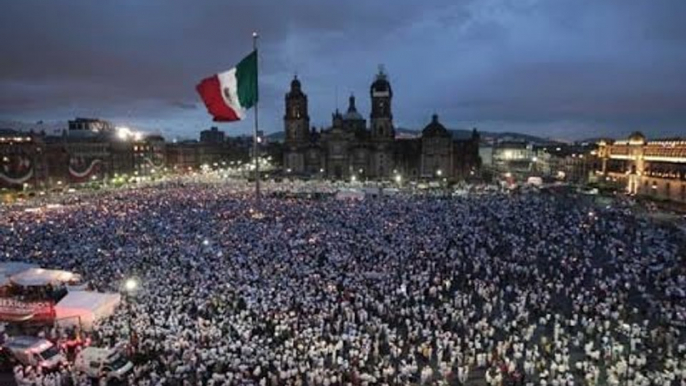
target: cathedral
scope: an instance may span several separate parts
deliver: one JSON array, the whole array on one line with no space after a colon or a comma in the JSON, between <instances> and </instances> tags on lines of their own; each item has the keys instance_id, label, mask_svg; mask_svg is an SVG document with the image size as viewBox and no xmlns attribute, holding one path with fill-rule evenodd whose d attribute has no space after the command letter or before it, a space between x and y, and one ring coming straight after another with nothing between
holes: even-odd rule
<instances>
[{"instance_id":1,"label":"cathedral","mask_svg":"<svg viewBox=\"0 0 686 386\"><path fill-rule=\"evenodd\" d=\"M393 179L428 180L435 179L458 180L474 174L480 166L479 151L479 135L475 129L466 138L457 138L440 123L436 114L417 139L396 137L392 111L393 90L386 74L381 69L370 86L371 108L369 124L357 109L354 96L350 96L347 110L343 115L337 110L332 116L331 126L320 130L310 126L308 111L308 100L297 77L292 80L290 90L285 97L285 131L284 168L292 176L315 177L339 180L384 180Z\"/></svg>"}]
</instances>

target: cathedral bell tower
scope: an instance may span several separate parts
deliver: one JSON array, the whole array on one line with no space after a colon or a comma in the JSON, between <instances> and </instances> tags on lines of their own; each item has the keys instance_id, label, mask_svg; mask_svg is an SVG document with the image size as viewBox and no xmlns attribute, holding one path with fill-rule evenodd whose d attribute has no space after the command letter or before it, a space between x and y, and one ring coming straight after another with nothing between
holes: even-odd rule
<instances>
[{"instance_id":1,"label":"cathedral bell tower","mask_svg":"<svg viewBox=\"0 0 686 386\"><path fill-rule=\"evenodd\" d=\"M372 138L378 140L393 140L395 135L392 119L391 104L393 94L391 86L382 67L380 67L375 79L370 88L371 104L371 114L370 118Z\"/></svg>"},{"instance_id":2,"label":"cathedral bell tower","mask_svg":"<svg viewBox=\"0 0 686 386\"><path fill-rule=\"evenodd\" d=\"M308 141L310 135L309 126L308 103L307 96L302 91L300 82L296 75L291 83L290 91L285 95L285 112L284 121L285 127L286 143L300 143Z\"/></svg>"}]
</instances>

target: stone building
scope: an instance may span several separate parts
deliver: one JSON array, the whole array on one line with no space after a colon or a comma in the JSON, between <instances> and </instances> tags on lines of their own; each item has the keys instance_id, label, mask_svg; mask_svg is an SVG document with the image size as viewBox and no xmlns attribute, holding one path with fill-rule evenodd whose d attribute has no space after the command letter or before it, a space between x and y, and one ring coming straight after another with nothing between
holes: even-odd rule
<instances>
[{"instance_id":1,"label":"stone building","mask_svg":"<svg viewBox=\"0 0 686 386\"><path fill-rule=\"evenodd\" d=\"M351 95L345 113L336 110L332 115L331 126L318 130L310 125L307 96L303 91L301 82L297 77L293 79L289 92L285 96L285 122L284 167L286 174L295 177L318 177L339 180L357 178L361 180L387 180L402 176L412 179L429 179L438 177L453 180L462 178L479 168L480 162L478 154L479 134L474 130L469 138L457 138L439 122L438 116L434 114L432 120L423 130L420 138L408 139L396 138L392 109L393 89L384 71L379 71L370 87L371 110L368 123L358 110L355 97Z\"/></svg>"},{"instance_id":2,"label":"stone building","mask_svg":"<svg viewBox=\"0 0 686 386\"><path fill-rule=\"evenodd\" d=\"M679 138L648 141L642 133L634 132L625 140L603 140L598 143L599 168L596 172L605 182L616 184L624 188L628 194L632 194L679 202L686 203L686 140Z\"/></svg>"},{"instance_id":3,"label":"stone building","mask_svg":"<svg viewBox=\"0 0 686 386\"><path fill-rule=\"evenodd\" d=\"M48 172L45 160L45 144L41 137L31 133L23 133L19 131L0 129L0 188L22 189L26 187L38 187L43 186L47 183Z\"/></svg>"}]
</instances>

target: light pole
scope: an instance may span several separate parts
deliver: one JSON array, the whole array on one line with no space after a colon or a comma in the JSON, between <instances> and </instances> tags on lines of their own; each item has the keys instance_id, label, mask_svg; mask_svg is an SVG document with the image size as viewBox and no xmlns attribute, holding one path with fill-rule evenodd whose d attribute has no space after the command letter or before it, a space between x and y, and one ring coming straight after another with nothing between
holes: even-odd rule
<instances>
[{"instance_id":1,"label":"light pole","mask_svg":"<svg viewBox=\"0 0 686 386\"><path fill-rule=\"evenodd\" d=\"M442 182L443 171L440 169L439 168L436 172L437 180L439 182L437 182L440 189L440 191L442 191L444 187L444 185Z\"/></svg>"},{"instance_id":2,"label":"light pole","mask_svg":"<svg viewBox=\"0 0 686 386\"><path fill-rule=\"evenodd\" d=\"M130 278L125 281L124 286L126 296L128 319L129 347L133 350L134 348L134 339L132 323L132 312L131 305L133 297L135 293L138 288L138 281L134 278Z\"/></svg>"}]
</instances>

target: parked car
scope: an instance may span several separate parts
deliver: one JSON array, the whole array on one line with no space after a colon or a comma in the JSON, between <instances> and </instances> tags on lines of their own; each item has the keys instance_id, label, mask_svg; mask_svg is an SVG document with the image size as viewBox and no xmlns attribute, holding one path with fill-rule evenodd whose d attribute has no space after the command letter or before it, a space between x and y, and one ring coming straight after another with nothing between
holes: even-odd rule
<instances>
[{"instance_id":1,"label":"parked car","mask_svg":"<svg viewBox=\"0 0 686 386\"><path fill-rule=\"evenodd\" d=\"M58 347L48 340L29 336L10 337L4 344L3 349L8 351L14 359L25 365L50 369L56 368L61 364L66 363L66 358L63 356Z\"/></svg>"},{"instance_id":2,"label":"parked car","mask_svg":"<svg viewBox=\"0 0 686 386\"><path fill-rule=\"evenodd\" d=\"M128 373L132 370L133 364L124 357L121 352L112 349L93 347L87 347L78 354L74 365L77 370L84 373L91 378L98 378L105 377L109 379L113 378L120 379L124 379Z\"/></svg>"}]
</instances>

